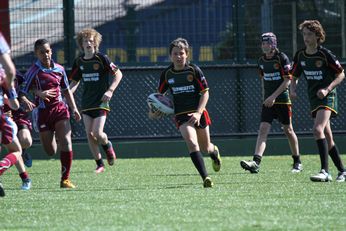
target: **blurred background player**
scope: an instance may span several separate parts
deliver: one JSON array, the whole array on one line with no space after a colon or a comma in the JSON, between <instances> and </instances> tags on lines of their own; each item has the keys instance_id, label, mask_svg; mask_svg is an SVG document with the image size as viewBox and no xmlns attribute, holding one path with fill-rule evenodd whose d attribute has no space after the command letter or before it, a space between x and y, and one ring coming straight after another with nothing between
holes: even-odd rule
<instances>
[{"instance_id":1,"label":"blurred background player","mask_svg":"<svg viewBox=\"0 0 346 231\"><path fill-rule=\"evenodd\" d=\"M32 159L31 155L27 152L27 149L32 146L32 138L31 134L32 128L32 124L30 119L29 114L24 108L20 106L18 110L14 110L10 109L6 104L5 107L5 112L9 112L12 118L16 124L18 128L18 133L17 135L22 148L22 156L24 163L26 167L31 167L32 165ZM16 77L14 83L17 93L19 93L19 90L20 86L24 81L24 77L18 70L16 73Z\"/></svg>"},{"instance_id":2,"label":"blurred background player","mask_svg":"<svg viewBox=\"0 0 346 231\"><path fill-rule=\"evenodd\" d=\"M10 54L10 49L8 45L1 32L0 33L0 63L3 68L4 69L0 68L0 139L2 144L4 144L7 150L7 154L5 156L0 162L0 176L8 169L12 166L17 163L17 160L21 158L22 151L18 139L16 135L17 127L8 115L4 113L4 107L5 101L11 108L16 110L19 108L19 104L13 82L15 78L15 67L11 59ZM0 195L1 197L5 196L5 192L2 184L0 181ZM5 92L7 96L7 100L4 96Z\"/></svg>"},{"instance_id":3,"label":"blurred background player","mask_svg":"<svg viewBox=\"0 0 346 231\"><path fill-rule=\"evenodd\" d=\"M209 154L212 160L212 164L214 171L218 172L221 167L221 158L217 146L210 142L210 137L209 126L211 123L206 107L209 98L208 85L205 76L199 67L188 62L189 49L189 45L186 39L181 38L177 38L169 45L169 53L172 64L163 71L160 78L158 92L162 94L169 90L173 96L173 100L175 109L175 120L178 128L187 145L191 158L203 181L204 187L212 187L213 183L207 172L201 151ZM160 118L162 114L158 111L154 112L150 110L149 117L154 118Z\"/></svg>"},{"instance_id":4,"label":"blurred background player","mask_svg":"<svg viewBox=\"0 0 346 231\"><path fill-rule=\"evenodd\" d=\"M26 165L24 159L24 148L30 147L32 143L32 139L30 130L31 126L31 122L27 112L24 111L22 107L20 107L16 110L11 109L10 105L6 104L4 106L4 112L12 119L15 124L16 128L16 135L21 146L22 153L22 157L18 158L17 162L15 165L18 171L19 175L22 180L22 190L29 190L31 187L31 180L24 166L31 167L31 157L28 158L28 155L26 155ZM16 77L14 81L14 85L16 88L18 94L18 83L23 81L23 76L18 72L16 72Z\"/></svg>"},{"instance_id":5,"label":"blurred background player","mask_svg":"<svg viewBox=\"0 0 346 231\"><path fill-rule=\"evenodd\" d=\"M7 86L13 89L14 87L14 82L16 71L15 66L11 58L10 53L10 48L5 39L3 35L0 30L0 63L3 68L5 71L6 78L4 80Z\"/></svg>"},{"instance_id":6,"label":"blurred background player","mask_svg":"<svg viewBox=\"0 0 346 231\"><path fill-rule=\"evenodd\" d=\"M252 161L241 160L240 164L242 168L251 172L252 173L258 173L260 168L260 163L266 147L267 137L270 131L273 120L276 119L280 122L283 128L284 132L288 139L290 148L292 153L293 163L292 172L294 173L302 171L302 165L300 160L298 140L292 125L292 111L288 88L292 77L289 74L290 66L290 61L285 53L281 52L277 47L277 39L275 33L269 32L262 34L262 42L261 46L263 54L258 61L259 74L262 81L264 96L264 101L262 105L261 120L256 144L255 153Z\"/></svg>"},{"instance_id":7,"label":"blurred background player","mask_svg":"<svg viewBox=\"0 0 346 231\"><path fill-rule=\"evenodd\" d=\"M314 120L313 133L319 152L321 164L321 171L317 174L310 177L311 181L331 181L333 177L329 174L328 157L328 152L339 172L336 181L345 182L346 173L337 147L334 141L330 123L330 118L336 116L338 111L337 102L337 94L336 87L342 82L345 77L344 70L335 56L331 51L321 46L325 39L326 34L320 22L316 20L306 20L298 26L302 32L305 48L297 51L294 57L293 63L292 74L294 78L291 85L290 92L292 100L297 97L296 90L297 82L302 73L307 81L311 115Z\"/></svg>"},{"instance_id":8,"label":"blurred background player","mask_svg":"<svg viewBox=\"0 0 346 231\"><path fill-rule=\"evenodd\" d=\"M61 177L60 188L75 188L75 186L69 179L73 156L71 134L70 115L68 107L62 99L62 93L66 100L76 121L81 119L74 100L73 95L70 90L68 80L64 68L52 60L52 50L49 42L45 39L38 39L34 45L34 52L38 59L28 70L24 77L25 79L22 90L24 94L28 94L31 89L38 95L37 101L38 113L37 123L39 130L40 139L46 153L50 156L54 155L57 151L57 146L59 145L61 165ZM21 95L21 99L30 112L36 105L27 99L25 95ZM60 142L57 144L56 139Z\"/></svg>"},{"instance_id":9,"label":"blurred background player","mask_svg":"<svg viewBox=\"0 0 346 231\"><path fill-rule=\"evenodd\" d=\"M104 128L108 112L110 111L109 103L122 78L122 73L118 67L113 63L109 59L107 56L99 52L99 47L102 40L102 35L95 30L90 28L85 28L77 34L77 43L83 54L75 59L70 77L71 80L70 89L74 93L82 80L84 88L82 95L81 110L86 133L90 150L91 151L96 162L96 173L100 173L104 171L104 165L101 153L99 147L101 145L106 154L106 157L109 165L113 165L116 159L115 151L107 135L104 131Z\"/></svg>"}]
</instances>

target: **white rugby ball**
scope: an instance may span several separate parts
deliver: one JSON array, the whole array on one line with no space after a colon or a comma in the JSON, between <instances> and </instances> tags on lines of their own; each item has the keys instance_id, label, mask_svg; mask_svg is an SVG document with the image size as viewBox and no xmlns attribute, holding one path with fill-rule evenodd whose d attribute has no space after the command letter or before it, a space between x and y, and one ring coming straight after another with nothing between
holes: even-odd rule
<instances>
[{"instance_id":1,"label":"white rugby ball","mask_svg":"<svg viewBox=\"0 0 346 231\"><path fill-rule=\"evenodd\" d=\"M166 115L174 114L174 105L172 100L168 97L162 94L158 93L153 93L148 96L147 101L148 104L151 109L158 110L163 113L168 114Z\"/></svg>"}]
</instances>

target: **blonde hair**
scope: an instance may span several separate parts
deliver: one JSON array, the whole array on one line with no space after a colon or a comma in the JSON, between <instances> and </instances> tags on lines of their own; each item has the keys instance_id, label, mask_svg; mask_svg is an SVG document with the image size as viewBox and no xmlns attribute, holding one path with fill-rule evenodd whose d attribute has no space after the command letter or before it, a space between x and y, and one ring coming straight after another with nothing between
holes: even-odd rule
<instances>
[{"instance_id":1,"label":"blonde hair","mask_svg":"<svg viewBox=\"0 0 346 231\"><path fill-rule=\"evenodd\" d=\"M94 42L94 46L97 53L99 51L99 47L102 40L102 35L94 29L92 28L85 28L77 34L77 38L76 39L79 47L83 52L83 39L86 38L93 38Z\"/></svg>"},{"instance_id":2,"label":"blonde hair","mask_svg":"<svg viewBox=\"0 0 346 231\"><path fill-rule=\"evenodd\" d=\"M324 42L326 37L326 34L321 24L318 20L306 20L300 24L298 29L302 31L305 27L306 28L311 31L315 33L315 34L318 38L317 42L320 44Z\"/></svg>"}]
</instances>

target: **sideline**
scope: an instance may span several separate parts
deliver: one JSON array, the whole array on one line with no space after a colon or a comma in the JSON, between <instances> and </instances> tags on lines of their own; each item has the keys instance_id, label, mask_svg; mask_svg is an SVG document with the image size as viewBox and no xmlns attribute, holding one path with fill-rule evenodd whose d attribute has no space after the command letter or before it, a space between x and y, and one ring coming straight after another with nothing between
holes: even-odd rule
<instances>
[{"instance_id":1,"label":"sideline","mask_svg":"<svg viewBox=\"0 0 346 231\"><path fill-rule=\"evenodd\" d=\"M150 140L128 141L120 141L112 140L118 158L143 158L166 157L185 157L189 156L186 146L182 139L168 140ZM252 156L256 142L256 137L246 137L237 139L231 138L212 138L212 140L219 148L222 156ZM291 155L287 139L284 137L269 137L266 150L264 155ZM317 154L317 147L315 142L312 137L298 137L300 144L300 151L302 155L307 154ZM74 159L91 159L92 157L86 142L73 143L74 155ZM32 147L27 151L32 155L33 159L51 159L44 152L40 143L34 143ZM346 135L334 135L335 140L341 153L346 154ZM58 154L52 158L59 158Z\"/></svg>"}]
</instances>

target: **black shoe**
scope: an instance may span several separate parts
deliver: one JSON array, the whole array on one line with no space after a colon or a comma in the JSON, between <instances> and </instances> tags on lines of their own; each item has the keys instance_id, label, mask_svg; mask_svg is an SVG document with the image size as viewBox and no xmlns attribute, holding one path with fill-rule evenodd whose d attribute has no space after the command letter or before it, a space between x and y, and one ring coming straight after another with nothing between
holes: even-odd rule
<instances>
[{"instance_id":1,"label":"black shoe","mask_svg":"<svg viewBox=\"0 0 346 231\"><path fill-rule=\"evenodd\" d=\"M242 160L240 163L241 167L246 170L253 174L253 173L257 173L259 172L259 168L260 168L258 164L254 161L248 161Z\"/></svg>"},{"instance_id":2,"label":"black shoe","mask_svg":"<svg viewBox=\"0 0 346 231\"><path fill-rule=\"evenodd\" d=\"M291 171L293 173L298 173L302 171L303 169L303 167L301 163L294 163Z\"/></svg>"},{"instance_id":3,"label":"black shoe","mask_svg":"<svg viewBox=\"0 0 346 231\"><path fill-rule=\"evenodd\" d=\"M0 181L0 197L4 197L5 196L5 192L2 184Z\"/></svg>"}]
</instances>

